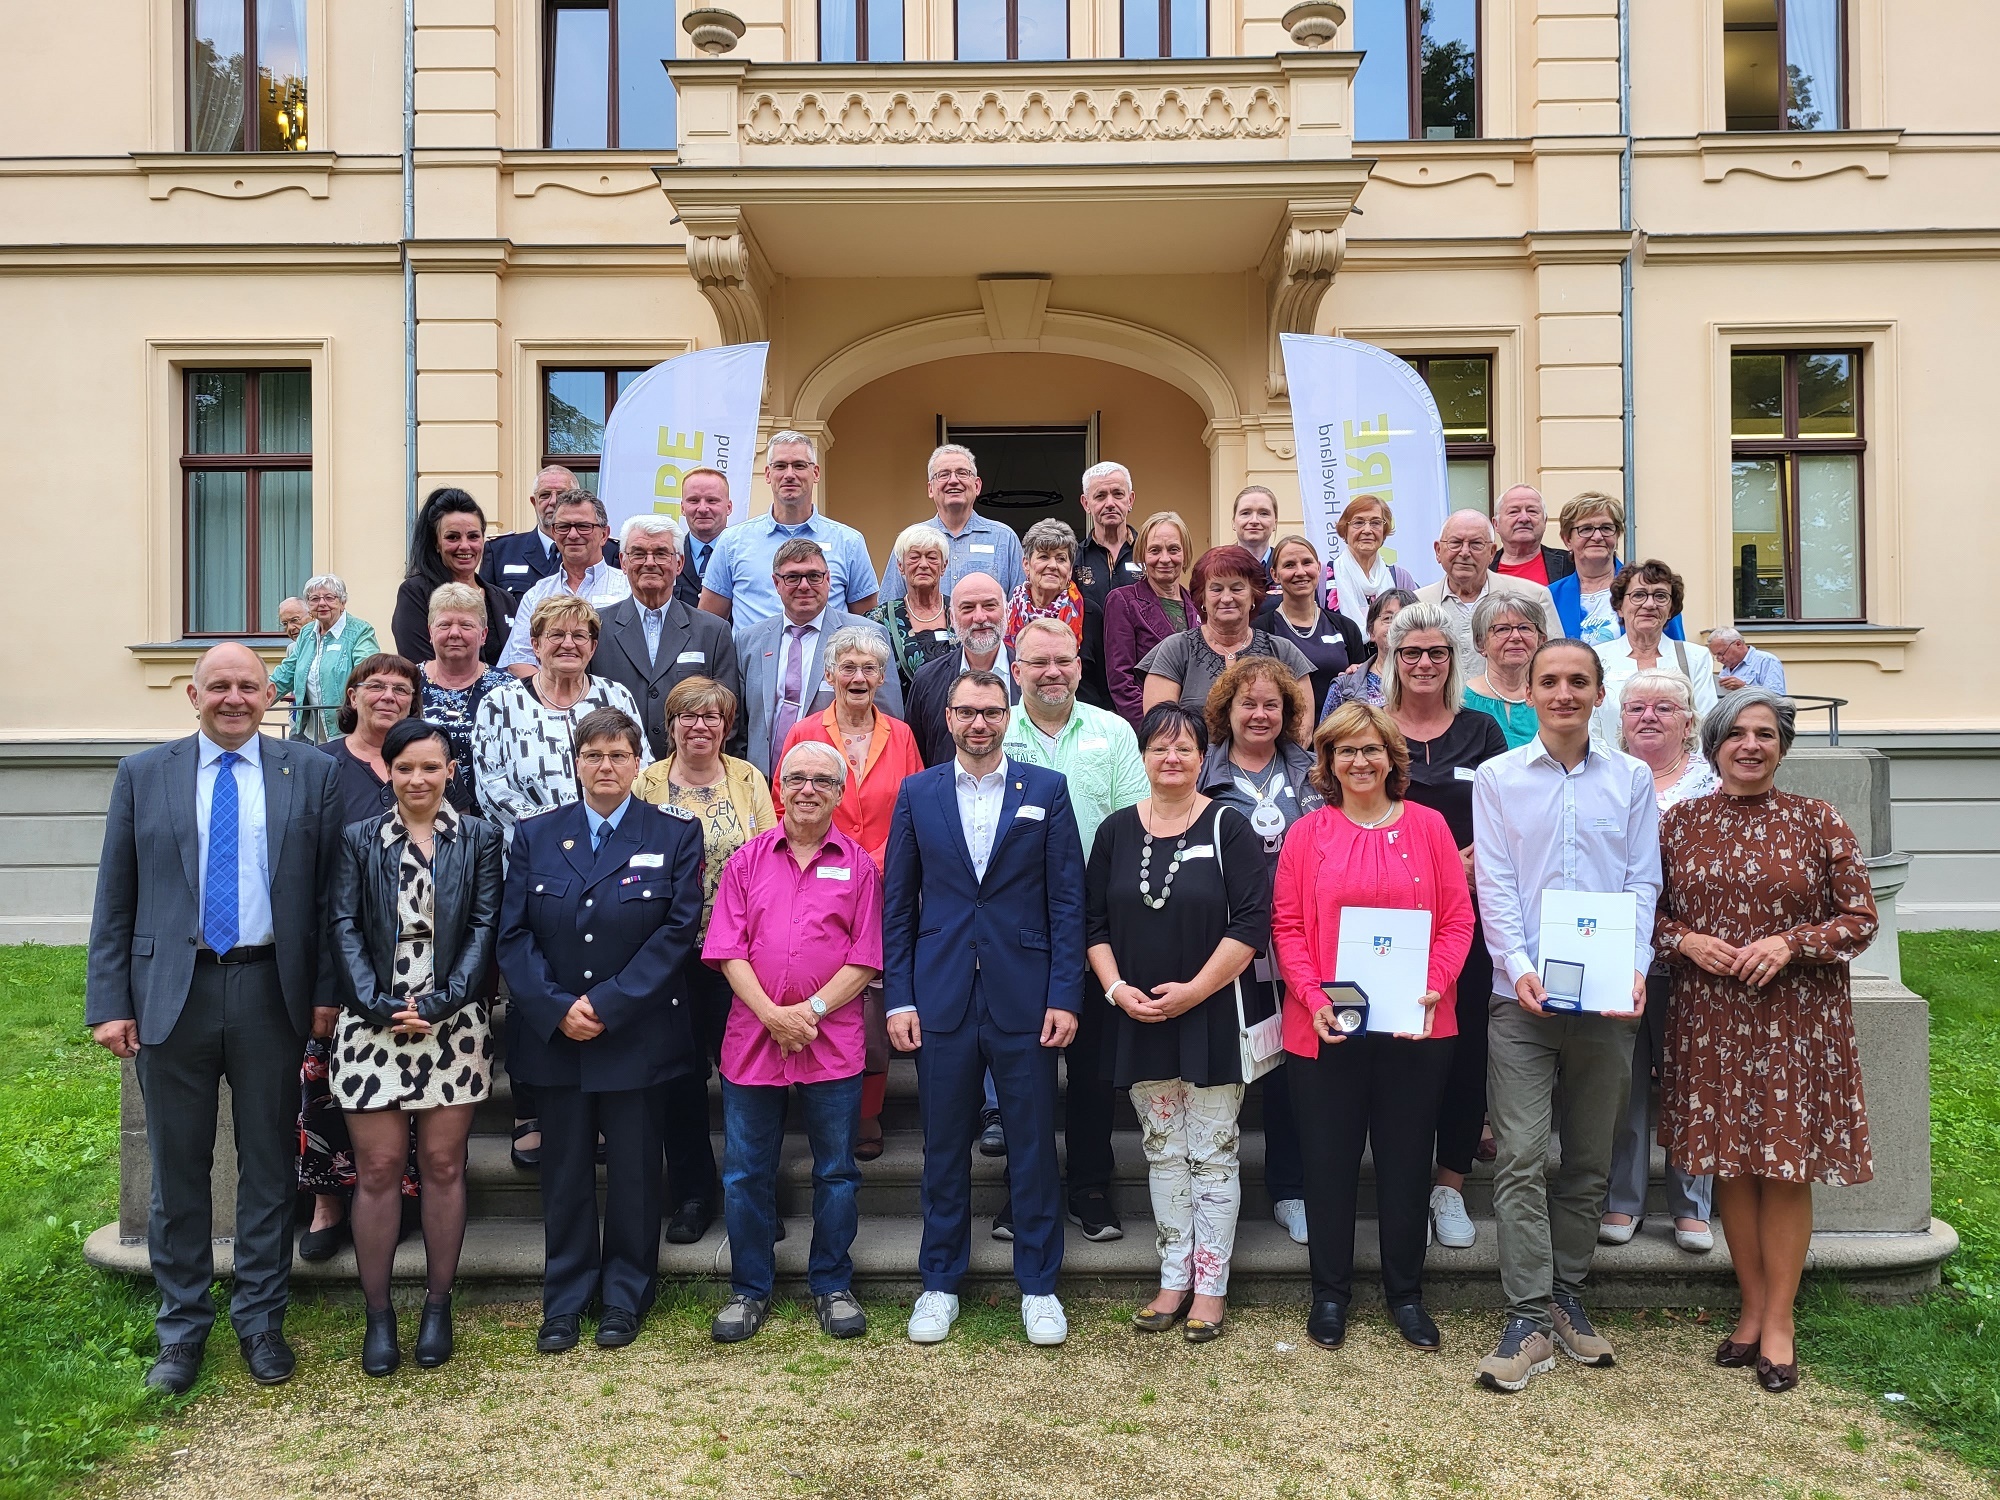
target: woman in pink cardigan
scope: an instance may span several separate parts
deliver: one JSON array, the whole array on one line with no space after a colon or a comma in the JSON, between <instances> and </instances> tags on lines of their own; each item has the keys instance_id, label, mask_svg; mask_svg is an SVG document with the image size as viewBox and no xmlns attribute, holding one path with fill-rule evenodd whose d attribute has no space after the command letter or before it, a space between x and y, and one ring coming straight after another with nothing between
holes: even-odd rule
<instances>
[{"instance_id":1,"label":"woman in pink cardigan","mask_svg":"<svg viewBox=\"0 0 2000 1500\"><path fill-rule=\"evenodd\" d=\"M1455 982L1472 940L1474 917L1462 859L1443 816L1403 797L1409 783L1409 751L1403 735L1383 710L1352 701L1332 713L1315 731L1313 783L1329 804L1297 821L1286 837L1274 877L1272 936L1286 991L1283 1022L1290 1094L1302 1148L1313 1301L1306 1336L1323 1348L1343 1343L1353 1278L1355 1220L1362 1150L1373 1143L1385 1302L1403 1338L1417 1349L1437 1350L1439 1332L1422 1305L1432 1141L1456 1035ZM1427 909L1433 915L1422 1031L1340 1033L1321 984L1335 978L1343 908Z\"/></svg>"}]
</instances>

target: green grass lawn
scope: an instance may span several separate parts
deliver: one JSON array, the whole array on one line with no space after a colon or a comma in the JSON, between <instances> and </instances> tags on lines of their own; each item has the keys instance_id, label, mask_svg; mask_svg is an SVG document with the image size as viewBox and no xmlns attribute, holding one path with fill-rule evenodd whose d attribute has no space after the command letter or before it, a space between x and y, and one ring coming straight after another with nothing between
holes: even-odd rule
<instances>
[{"instance_id":1,"label":"green grass lawn","mask_svg":"<svg viewBox=\"0 0 2000 1500\"><path fill-rule=\"evenodd\" d=\"M153 1353L151 1290L98 1274L81 1259L82 1238L117 1212L118 1064L90 1043L81 1028L82 950L0 947L0 1308L0 1500L45 1496L153 1433L156 1419L185 1403L146 1394L139 1384ZM1887 1407L1972 1462L2000 1470L2000 933L1907 935L1903 940L1905 979L1932 1001L1934 1202L1962 1236L1963 1248L1945 1268L1945 1287L1916 1304L1876 1308L1826 1284L1810 1288L1802 1312L1802 1342L1814 1375L1847 1384L1877 1402L1890 1391L1907 1398ZM318 1324L317 1310L301 1309L300 1332Z\"/></svg>"}]
</instances>

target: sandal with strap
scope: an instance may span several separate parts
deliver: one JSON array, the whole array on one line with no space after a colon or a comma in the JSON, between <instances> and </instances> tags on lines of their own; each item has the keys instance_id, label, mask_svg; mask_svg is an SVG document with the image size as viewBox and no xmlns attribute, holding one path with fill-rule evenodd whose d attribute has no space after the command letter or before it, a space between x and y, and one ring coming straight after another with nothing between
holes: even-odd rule
<instances>
[{"instance_id":1,"label":"sandal with strap","mask_svg":"<svg viewBox=\"0 0 2000 1500\"><path fill-rule=\"evenodd\" d=\"M533 1147L523 1149L520 1144L524 1138L531 1135L539 1137L541 1128L538 1119L530 1119L516 1122L513 1128L510 1155L513 1167L521 1172L539 1169L541 1147L539 1140Z\"/></svg>"}]
</instances>

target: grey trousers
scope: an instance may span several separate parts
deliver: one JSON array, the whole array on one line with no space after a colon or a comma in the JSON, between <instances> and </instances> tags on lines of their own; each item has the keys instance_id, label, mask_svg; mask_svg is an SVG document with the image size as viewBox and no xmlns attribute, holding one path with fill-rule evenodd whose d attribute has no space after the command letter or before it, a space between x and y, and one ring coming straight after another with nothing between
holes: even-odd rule
<instances>
[{"instance_id":1,"label":"grey trousers","mask_svg":"<svg viewBox=\"0 0 2000 1500\"><path fill-rule=\"evenodd\" d=\"M1488 1114L1496 1140L1494 1195L1502 1288L1511 1318L1526 1318L1546 1332L1553 1326L1548 1302L1555 1292L1580 1297L1593 1257L1606 1194L1614 1131L1626 1110L1637 1022L1587 1014L1532 1015L1511 998L1495 995L1489 1009ZM1552 1173L1545 1169L1552 1131L1561 1134L1561 1159ZM1558 1085L1561 1099L1561 1121L1555 1117Z\"/></svg>"},{"instance_id":2,"label":"grey trousers","mask_svg":"<svg viewBox=\"0 0 2000 1500\"><path fill-rule=\"evenodd\" d=\"M1645 1211L1651 1149L1658 1113L1653 1104L1652 1072L1657 1056L1659 1033L1651 1026L1640 1026L1633 1051L1628 1105L1615 1131L1605 1212L1642 1217ZM1665 1196L1672 1216L1705 1221L1710 1220L1713 1175L1690 1175L1668 1161L1665 1176Z\"/></svg>"},{"instance_id":3,"label":"grey trousers","mask_svg":"<svg viewBox=\"0 0 2000 1500\"><path fill-rule=\"evenodd\" d=\"M155 1324L161 1344L205 1341L214 1322L211 1179L221 1080L230 1083L238 1169L231 1321L239 1339L283 1325L291 1266L290 1217L296 1174L299 1073L304 1044L285 1009L274 961L223 967L198 962L184 1009L165 1042L140 1048L135 1067L145 1103L152 1181L149 1227L150 1259L162 1302Z\"/></svg>"}]
</instances>

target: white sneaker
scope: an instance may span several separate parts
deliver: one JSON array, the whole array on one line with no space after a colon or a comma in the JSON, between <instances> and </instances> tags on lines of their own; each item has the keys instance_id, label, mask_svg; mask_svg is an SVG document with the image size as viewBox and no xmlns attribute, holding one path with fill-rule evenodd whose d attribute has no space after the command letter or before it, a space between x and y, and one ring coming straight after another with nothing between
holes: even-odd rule
<instances>
[{"instance_id":1,"label":"white sneaker","mask_svg":"<svg viewBox=\"0 0 2000 1500\"><path fill-rule=\"evenodd\" d=\"M939 1291L925 1291L917 1299L908 1326L908 1336L914 1342L921 1344L932 1344L944 1341L959 1313L959 1300L956 1295Z\"/></svg>"},{"instance_id":2,"label":"white sneaker","mask_svg":"<svg viewBox=\"0 0 2000 1500\"><path fill-rule=\"evenodd\" d=\"M1055 1295L1023 1295L1021 1307L1023 1323L1030 1343L1039 1346L1056 1346L1064 1343L1067 1335L1067 1322L1061 1303Z\"/></svg>"},{"instance_id":3,"label":"white sneaker","mask_svg":"<svg viewBox=\"0 0 2000 1500\"><path fill-rule=\"evenodd\" d=\"M1447 1186L1437 1185L1433 1189L1430 1199L1430 1212L1437 1243L1450 1248L1469 1248L1475 1243L1476 1233L1460 1191Z\"/></svg>"},{"instance_id":4,"label":"white sneaker","mask_svg":"<svg viewBox=\"0 0 2000 1500\"><path fill-rule=\"evenodd\" d=\"M1273 1202L1273 1216L1276 1222L1285 1229L1291 1239L1298 1244L1308 1244L1308 1234L1305 1207L1302 1199L1290 1198Z\"/></svg>"}]
</instances>

